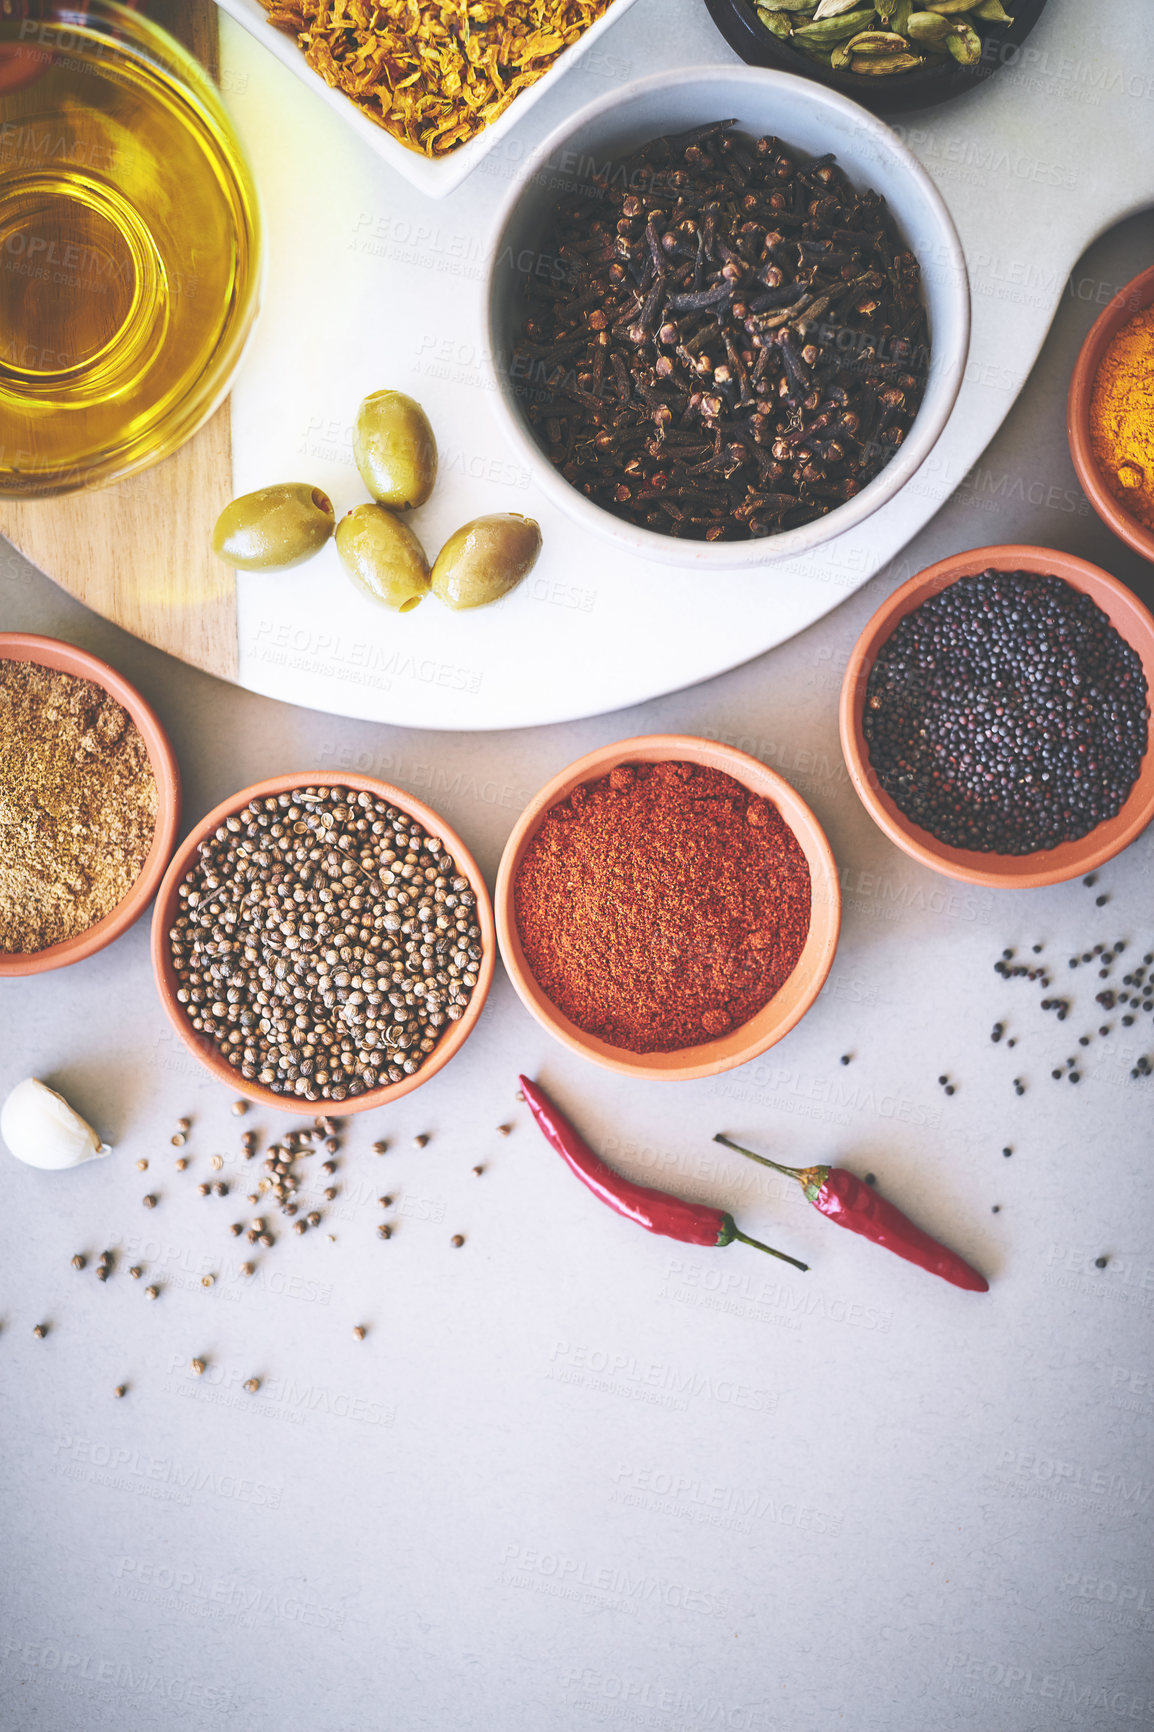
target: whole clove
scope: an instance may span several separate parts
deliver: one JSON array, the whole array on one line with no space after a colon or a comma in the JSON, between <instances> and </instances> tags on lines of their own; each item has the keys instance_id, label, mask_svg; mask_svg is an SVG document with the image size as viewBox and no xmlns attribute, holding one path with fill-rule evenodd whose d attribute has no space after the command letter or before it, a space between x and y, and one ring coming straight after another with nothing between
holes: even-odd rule
<instances>
[{"instance_id":1,"label":"whole clove","mask_svg":"<svg viewBox=\"0 0 1154 1732\"><path fill-rule=\"evenodd\" d=\"M556 202L541 252L566 266L564 280L530 272L524 279L528 310L510 362L511 379L542 449L567 480L595 503L641 527L676 538L730 541L769 536L820 518L861 491L901 445L921 402L928 373L929 342L920 270L877 193L855 191L831 155L807 162L774 137L750 138L721 121L678 137L659 138Z\"/></svg>"}]
</instances>

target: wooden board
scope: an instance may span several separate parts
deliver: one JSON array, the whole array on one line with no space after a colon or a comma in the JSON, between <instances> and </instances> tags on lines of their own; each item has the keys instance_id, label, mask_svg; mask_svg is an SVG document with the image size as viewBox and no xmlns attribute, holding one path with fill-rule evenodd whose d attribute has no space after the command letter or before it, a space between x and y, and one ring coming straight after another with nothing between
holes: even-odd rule
<instances>
[{"instance_id":1,"label":"wooden board","mask_svg":"<svg viewBox=\"0 0 1154 1732\"><path fill-rule=\"evenodd\" d=\"M227 400L201 431L172 457L124 483L58 498L27 501L0 500L0 534L74 596L136 636L204 670L229 680L237 677L236 595L234 574L210 553L210 538L215 519L232 494L230 413ZM218 53L217 10L212 0L150 0L146 11L179 38L215 73Z\"/></svg>"}]
</instances>

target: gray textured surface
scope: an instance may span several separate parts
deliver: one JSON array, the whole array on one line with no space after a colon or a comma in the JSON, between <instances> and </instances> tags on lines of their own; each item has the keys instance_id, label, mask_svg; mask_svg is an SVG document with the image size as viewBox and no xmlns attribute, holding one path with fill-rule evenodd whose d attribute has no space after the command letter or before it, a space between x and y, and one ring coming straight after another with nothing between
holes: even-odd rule
<instances>
[{"instance_id":1,"label":"gray textured surface","mask_svg":"<svg viewBox=\"0 0 1154 1732\"><path fill-rule=\"evenodd\" d=\"M972 892L913 866L873 829L848 786L836 740L836 694L846 654L865 618L900 577L957 547L1023 539L1083 552L1150 593L1149 573L1096 523L1077 491L1063 441L1064 384L1096 303L1150 261L1154 218L1119 228L1079 263L1036 372L989 453L902 559L815 627L743 668L672 698L576 725L469 737L387 728L279 705L188 671L97 620L10 554L0 558L0 621L85 644L136 680L169 726L185 775L187 823L235 788L279 770L356 764L422 794L470 841L490 877L515 813L546 776L595 743L668 727L731 738L780 768L814 804L841 865L846 924L828 987L805 1022L765 1058L711 1085L633 1085L550 1046L501 977L475 1037L447 1071L389 1114L349 1123L333 1232L279 1242L247 1287L225 1223L249 1210L194 1195L213 1151L234 1155L242 1122L169 1036L151 985L145 922L105 953L65 972L0 984L0 1089L32 1071L64 1088L117 1146L113 1158L67 1175L31 1173L1 1152L0 1409L7 1465L1 1532L0 1721L6 1732L241 1727L257 1732L576 1732L600 1724L679 1732L725 1727L771 1732L1044 1732L1152 1725L1151 1421L1150 1089L1125 1075L1154 1032L1093 1042L1077 1089L1048 1076L1098 1018L1086 969L1064 1029L1037 1011L1036 989L990 972L1003 946L1043 942L1051 957L1117 937L1151 945L1153 830L1102 873L1098 891ZM740 1247L704 1253L645 1237L599 1208L548 1153L512 1097L518 1069L538 1073L622 1169L731 1208L746 1229L812 1261L805 1277ZM824 1222L793 1193L710 1143L721 1127L787 1159L841 1158L978 1263L992 1279L987 1298L961 1294ZM121 1268L104 1287L68 1259L117 1245ZM180 1113L195 1118L189 1173L176 1176L169 1136ZM399 1197L395 1238L376 1241L376 1194ZM152 1306L125 1270L136 1257L164 1289ZM1019 1045L989 1044L995 1018Z\"/></svg>"}]
</instances>

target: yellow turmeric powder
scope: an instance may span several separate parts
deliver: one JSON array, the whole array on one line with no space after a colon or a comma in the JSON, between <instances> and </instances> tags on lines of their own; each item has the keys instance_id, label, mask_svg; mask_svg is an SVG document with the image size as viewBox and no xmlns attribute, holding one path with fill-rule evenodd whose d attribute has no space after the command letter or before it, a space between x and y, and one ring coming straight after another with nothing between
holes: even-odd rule
<instances>
[{"instance_id":1,"label":"yellow turmeric powder","mask_svg":"<svg viewBox=\"0 0 1154 1732\"><path fill-rule=\"evenodd\" d=\"M1096 372L1090 403L1090 430L1093 453L1105 483L1125 511L1149 529L1154 530L1154 305L1149 305L1123 326L1110 341Z\"/></svg>"}]
</instances>

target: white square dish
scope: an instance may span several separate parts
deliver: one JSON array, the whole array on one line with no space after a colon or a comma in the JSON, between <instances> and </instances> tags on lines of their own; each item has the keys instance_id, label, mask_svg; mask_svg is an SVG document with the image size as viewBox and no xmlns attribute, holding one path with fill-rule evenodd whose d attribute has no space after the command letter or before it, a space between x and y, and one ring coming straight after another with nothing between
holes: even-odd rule
<instances>
[{"instance_id":1,"label":"white square dish","mask_svg":"<svg viewBox=\"0 0 1154 1732\"><path fill-rule=\"evenodd\" d=\"M342 91L330 87L312 68L292 37L270 24L261 0L216 0L221 10L238 22L347 121L352 128L378 155L425 195L440 199L456 189L494 146L540 98L547 94L567 71L636 0L614 0L577 41L563 51L551 67L538 81L520 93L498 119L469 141L444 157L430 158L405 146L363 112Z\"/></svg>"}]
</instances>

